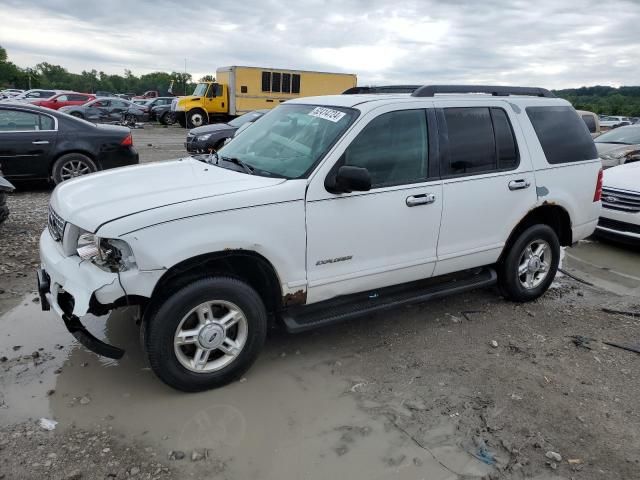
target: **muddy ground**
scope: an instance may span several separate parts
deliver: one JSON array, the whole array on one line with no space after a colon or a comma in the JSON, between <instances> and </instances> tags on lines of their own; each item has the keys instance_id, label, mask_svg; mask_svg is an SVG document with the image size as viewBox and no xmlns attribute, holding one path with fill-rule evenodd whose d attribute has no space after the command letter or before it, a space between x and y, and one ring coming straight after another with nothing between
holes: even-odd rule
<instances>
[{"instance_id":1,"label":"muddy ground","mask_svg":"<svg viewBox=\"0 0 640 480\"><path fill-rule=\"evenodd\" d=\"M140 350L133 311L125 309L106 317L88 318L88 327L97 335L128 350L121 361L100 359L77 344L52 312L41 312L33 287L38 236L45 223L49 188L30 184L10 198L11 217L0 229L0 479L212 478L217 479L437 479L640 479L640 355L601 342L640 343L640 254L627 248L591 240L565 252L565 269L596 287L563 275L543 298L526 306L504 302L492 288L298 335L273 331L258 362L241 381L218 390L196 394L181 394L161 384L151 373ZM184 131L175 128L134 130L135 141L144 161L167 159L180 154ZM37 424L41 417L59 422L51 432Z\"/></svg>"}]
</instances>

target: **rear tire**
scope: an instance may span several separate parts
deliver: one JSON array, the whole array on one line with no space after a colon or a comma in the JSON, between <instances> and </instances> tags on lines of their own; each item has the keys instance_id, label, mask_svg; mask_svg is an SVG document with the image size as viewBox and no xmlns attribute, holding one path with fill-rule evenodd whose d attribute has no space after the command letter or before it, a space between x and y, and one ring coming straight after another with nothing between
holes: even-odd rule
<instances>
[{"instance_id":1,"label":"rear tire","mask_svg":"<svg viewBox=\"0 0 640 480\"><path fill-rule=\"evenodd\" d=\"M166 290L170 295L146 312L143 326L145 347L152 370L164 382L175 389L187 392L196 392L219 387L238 379L244 374L256 359L265 341L267 326L267 316L265 306L256 291L242 281L227 277L207 277L193 282L178 290Z\"/></svg>"},{"instance_id":2,"label":"rear tire","mask_svg":"<svg viewBox=\"0 0 640 480\"><path fill-rule=\"evenodd\" d=\"M78 153L70 153L62 156L55 162L52 171L52 177L55 184L57 185L67 180L95 172L98 170L94 162L88 156Z\"/></svg>"},{"instance_id":3,"label":"rear tire","mask_svg":"<svg viewBox=\"0 0 640 480\"><path fill-rule=\"evenodd\" d=\"M527 302L539 298L549 287L553 281L558 269L560 254L560 246L558 236L552 228L544 224L538 224L530 227L520 234L510 247L498 270L499 288L504 297L510 300L518 302Z\"/></svg>"}]
</instances>

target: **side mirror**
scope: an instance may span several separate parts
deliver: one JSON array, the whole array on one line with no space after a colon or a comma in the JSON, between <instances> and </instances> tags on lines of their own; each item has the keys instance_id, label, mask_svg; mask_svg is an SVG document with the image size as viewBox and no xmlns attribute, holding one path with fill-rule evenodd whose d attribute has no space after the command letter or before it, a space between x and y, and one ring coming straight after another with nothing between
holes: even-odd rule
<instances>
[{"instance_id":1,"label":"side mirror","mask_svg":"<svg viewBox=\"0 0 640 480\"><path fill-rule=\"evenodd\" d=\"M325 186L330 193L349 193L353 191L369 191L371 188L371 176L366 168L351 166L340 166L335 176L328 176L325 182Z\"/></svg>"}]
</instances>

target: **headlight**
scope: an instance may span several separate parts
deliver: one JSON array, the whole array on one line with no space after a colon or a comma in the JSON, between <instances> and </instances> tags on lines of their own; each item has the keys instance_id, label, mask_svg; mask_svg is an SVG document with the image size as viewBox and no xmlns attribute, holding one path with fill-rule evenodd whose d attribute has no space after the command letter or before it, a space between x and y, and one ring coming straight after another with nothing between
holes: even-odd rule
<instances>
[{"instance_id":1,"label":"headlight","mask_svg":"<svg viewBox=\"0 0 640 480\"><path fill-rule=\"evenodd\" d=\"M204 141L208 140L211 136L213 134L204 134L206 135L201 135L196 137L198 141Z\"/></svg>"},{"instance_id":2,"label":"headlight","mask_svg":"<svg viewBox=\"0 0 640 480\"><path fill-rule=\"evenodd\" d=\"M83 233L78 237L77 253L82 259L90 261L103 270L113 272L121 272L135 267L136 263L130 246L124 241L117 239L108 239L102 238L90 233Z\"/></svg>"}]
</instances>

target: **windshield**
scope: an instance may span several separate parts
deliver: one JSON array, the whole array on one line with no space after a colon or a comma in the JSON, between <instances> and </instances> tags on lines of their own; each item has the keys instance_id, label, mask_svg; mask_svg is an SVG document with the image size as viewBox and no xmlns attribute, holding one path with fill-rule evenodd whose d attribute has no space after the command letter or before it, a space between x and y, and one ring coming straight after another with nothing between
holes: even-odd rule
<instances>
[{"instance_id":1,"label":"windshield","mask_svg":"<svg viewBox=\"0 0 640 480\"><path fill-rule=\"evenodd\" d=\"M594 143L612 143L635 144L640 144L640 127L636 126L630 126L626 127L621 127L607 132L594 139Z\"/></svg>"},{"instance_id":2,"label":"windshield","mask_svg":"<svg viewBox=\"0 0 640 480\"><path fill-rule=\"evenodd\" d=\"M249 112L229 122L228 124L233 127L239 127L248 122L251 122L262 116L264 114L257 112Z\"/></svg>"},{"instance_id":3,"label":"windshield","mask_svg":"<svg viewBox=\"0 0 640 480\"><path fill-rule=\"evenodd\" d=\"M207 83L199 83L194 90L192 95L195 96L204 96L206 93L208 85Z\"/></svg>"},{"instance_id":4,"label":"windshield","mask_svg":"<svg viewBox=\"0 0 640 480\"><path fill-rule=\"evenodd\" d=\"M239 136L222 148L219 153L222 158L236 158L256 169L275 175L287 178L297 178L306 174L344 132L357 116L357 111L347 108L310 105L281 105L273 110Z\"/></svg>"}]
</instances>

